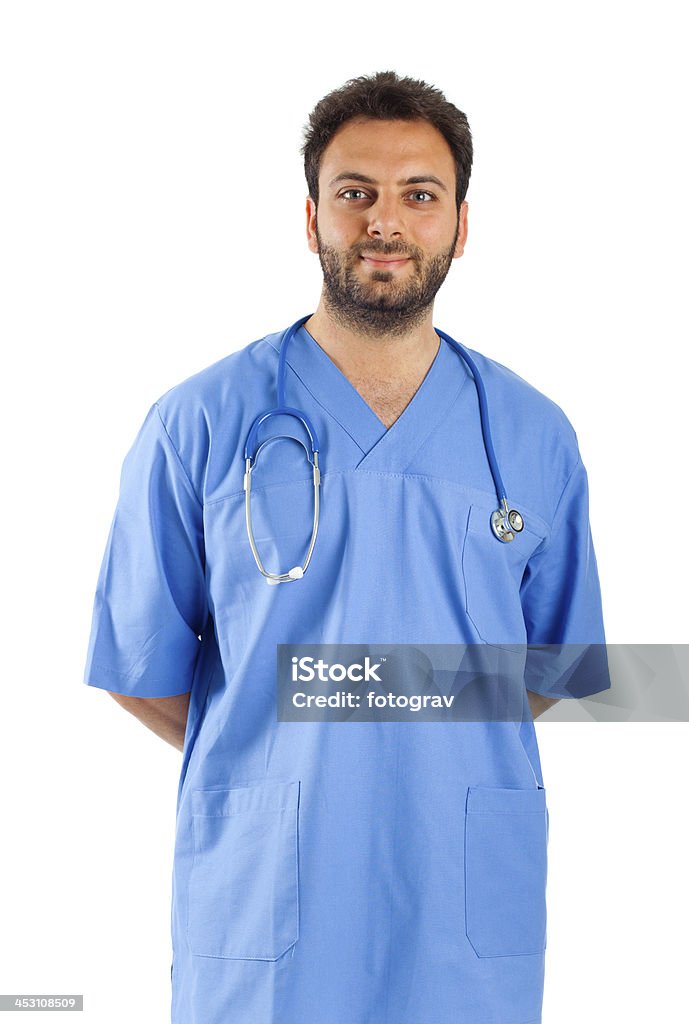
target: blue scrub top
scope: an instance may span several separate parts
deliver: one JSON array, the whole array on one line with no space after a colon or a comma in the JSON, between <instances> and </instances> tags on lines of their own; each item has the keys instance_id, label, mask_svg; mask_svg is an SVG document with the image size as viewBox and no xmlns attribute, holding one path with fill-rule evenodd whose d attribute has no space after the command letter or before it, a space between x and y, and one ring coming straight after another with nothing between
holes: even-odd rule
<instances>
[{"instance_id":1,"label":"blue scrub top","mask_svg":"<svg viewBox=\"0 0 689 1024\"><path fill-rule=\"evenodd\" d=\"M245 529L244 442L257 414L276 405L276 373L283 332L267 335L175 386L152 405L123 464L120 493L97 584L85 682L116 693L149 698L191 693L178 795L172 914L172 1022L178 1024L536 1024L541 1020L545 953L548 813L533 720L504 722L278 721L276 713L276 645L291 643L378 644L603 644L604 637L599 584L589 525L587 479L574 431L560 408L503 365L471 350L486 388L494 446L511 505L523 513L526 528L511 544L497 542L488 525L497 500L482 437L476 388L465 363L445 340L411 403L388 430L305 327L298 329L289 346L285 402L304 411L319 432L321 447L321 524L311 563L300 581L268 587L255 564ZM277 441L263 449L251 482L254 532L266 569L279 572L301 562L311 534L313 485L310 466L299 444ZM300 436L294 420L282 416L269 427Z\"/></svg>"}]
</instances>

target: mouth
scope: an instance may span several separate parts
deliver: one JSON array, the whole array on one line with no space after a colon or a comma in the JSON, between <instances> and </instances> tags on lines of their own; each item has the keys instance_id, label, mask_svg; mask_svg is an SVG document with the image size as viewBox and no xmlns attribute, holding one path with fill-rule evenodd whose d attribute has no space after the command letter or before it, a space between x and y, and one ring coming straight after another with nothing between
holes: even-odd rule
<instances>
[{"instance_id":1,"label":"mouth","mask_svg":"<svg viewBox=\"0 0 689 1024\"><path fill-rule=\"evenodd\" d=\"M361 257L363 261L373 267L379 268L390 269L401 266L409 261L409 257L383 257L379 258L371 256L362 255Z\"/></svg>"}]
</instances>

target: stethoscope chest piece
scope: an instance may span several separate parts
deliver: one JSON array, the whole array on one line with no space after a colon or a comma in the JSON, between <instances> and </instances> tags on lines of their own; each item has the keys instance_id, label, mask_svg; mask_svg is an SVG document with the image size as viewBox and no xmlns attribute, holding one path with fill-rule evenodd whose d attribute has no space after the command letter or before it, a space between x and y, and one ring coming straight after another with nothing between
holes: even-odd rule
<instances>
[{"instance_id":1,"label":"stethoscope chest piece","mask_svg":"<svg viewBox=\"0 0 689 1024\"><path fill-rule=\"evenodd\" d=\"M494 511L491 517L491 525L493 532L498 539L505 543L513 541L516 534L521 532L524 528L524 521L520 512L515 509L508 509L506 498L504 499L501 508Z\"/></svg>"}]
</instances>

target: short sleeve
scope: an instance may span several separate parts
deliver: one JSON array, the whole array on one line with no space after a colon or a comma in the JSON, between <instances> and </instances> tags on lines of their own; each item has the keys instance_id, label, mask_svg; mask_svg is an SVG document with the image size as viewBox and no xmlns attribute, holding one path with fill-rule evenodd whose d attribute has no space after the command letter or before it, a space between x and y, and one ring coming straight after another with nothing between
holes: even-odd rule
<instances>
[{"instance_id":1,"label":"short sleeve","mask_svg":"<svg viewBox=\"0 0 689 1024\"><path fill-rule=\"evenodd\" d=\"M158 402L153 404L124 460L120 480L120 492L98 577L84 680L86 684L126 695L151 698L179 695L191 690L201 636L208 616L205 576L202 507L161 418Z\"/></svg>"},{"instance_id":2,"label":"short sleeve","mask_svg":"<svg viewBox=\"0 0 689 1024\"><path fill-rule=\"evenodd\" d=\"M586 470L579 456L557 504L548 540L536 551L527 564L520 590L528 645L526 679L526 688L546 696L565 698L579 698L610 689L599 579L589 520L589 496Z\"/></svg>"}]
</instances>

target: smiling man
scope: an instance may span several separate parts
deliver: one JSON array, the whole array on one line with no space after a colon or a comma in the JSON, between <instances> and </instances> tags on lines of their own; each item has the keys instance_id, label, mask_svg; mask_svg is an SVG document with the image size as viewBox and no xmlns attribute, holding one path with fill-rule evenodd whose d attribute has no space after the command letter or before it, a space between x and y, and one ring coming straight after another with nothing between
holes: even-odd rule
<instances>
[{"instance_id":1,"label":"smiling man","mask_svg":"<svg viewBox=\"0 0 689 1024\"><path fill-rule=\"evenodd\" d=\"M456 204L456 165L446 140L432 124L423 120L400 121L354 117L342 126L322 154L319 176L324 186L314 185L307 200L307 229L309 248L319 254L323 275L323 290L318 310L305 324L307 330L362 395L387 428L391 426L410 401L438 352L439 338L432 325L433 301L453 262L463 252L467 231L467 203Z\"/></svg>"},{"instance_id":2,"label":"smiling man","mask_svg":"<svg viewBox=\"0 0 689 1024\"><path fill-rule=\"evenodd\" d=\"M435 295L466 246L472 143L467 119L439 90L423 82L385 72L352 80L317 103L305 132L306 235L324 275L316 312L250 343L168 391L153 403L123 464L119 499L98 580L85 682L108 691L147 726L184 752L178 794L173 890L172 1024L540 1024L544 976L548 815L533 718L558 698L584 696L610 686L604 672L573 672L566 651L604 644L600 591L588 517L588 485L574 430L562 410L505 366L459 344L432 324ZM322 700L298 677L303 705L328 705L327 693L343 690L336 715L284 715L281 657L295 646L329 670ZM487 714L501 702L484 667L491 657L520 667L508 714ZM430 668L425 646L464 646L461 664L447 683ZM350 673L367 659L369 645L393 645L391 656L375 654L376 682ZM554 678L530 657L552 645L567 666ZM423 718L418 709L453 705L486 713ZM414 706L416 717L367 715L370 705Z\"/></svg>"},{"instance_id":3,"label":"smiling man","mask_svg":"<svg viewBox=\"0 0 689 1024\"><path fill-rule=\"evenodd\" d=\"M454 161L449 146L439 131L426 121L373 121L367 118L353 118L340 129L323 154L320 171L324 184L322 195L307 198L309 246L320 255L324 279L322 311L307 325L316 329L321 318L332 329L333 321L358 339L360 335L374 339L373 351L380 348L380 338L396 340L423 331L435 352L438 338L431 326L432 303L450 268L452 260L462 254L467 234L467 202L456 205ZM428 165L427 173L413 173Z\"/></svg>"}]
</instances>

